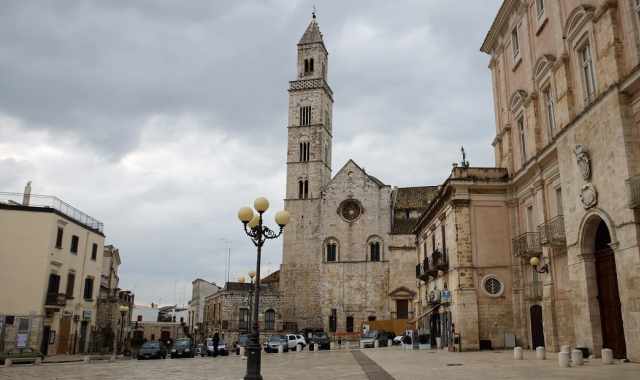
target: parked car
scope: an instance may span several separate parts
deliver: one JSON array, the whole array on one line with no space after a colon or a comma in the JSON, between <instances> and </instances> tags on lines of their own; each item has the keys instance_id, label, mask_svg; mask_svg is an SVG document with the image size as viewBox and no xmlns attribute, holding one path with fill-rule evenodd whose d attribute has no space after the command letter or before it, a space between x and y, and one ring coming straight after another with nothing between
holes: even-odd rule
<instances>
[{"instance_id":1,"label":"parked car","mask_svg":"<svg viewBox=\"0 0 640 380\"><path fill-rule=\"evenodd\" d=\"M377 338L380 347L387 347L388 345L388 341L393 339L395 334L391 332L383 331L378 334Z\"/></svg>"},{"instance_id":2,"label":"parked car","mask_svg":"<svg viewBox=\"0 0 640 380\"><path fill-rule=\"evenodd\" d=\"M195 354L195 350L193 346L192 340L188 338L184 338L180 339L177 339L171 349L170 356L171 358L188 357L193 358Z\"/></svg>"},{"instance_id":3,"label":"parked car","mask_svg":"<svg viewBox=\"0 0 640 380\"><path fill-rule=\"evenodd\" d=\"M310 344L318 344L318 346L320 350L326 350L330 349L330 339L328 335L324 332L314 332L311 339Z\"/></svg>"},{"instance_id":4,"label":"parked car","mask_svg":"<svg viewBox=\"0 0 640 380\"><path fill-rule=\"evenodd\" d=\"M195 353L196 355L200 355L202 357L206 354L206 350L204 346L205 345L201 343L197 345L195 349Z\"/></svg>"},{"instance_id":5,"label":"parked car","mask_svg":"<svg viewBox=\"0 0 640 380\"><path fill-rule=\"evenodd\" d=\"M278 352L279 347L282 346L284 352L288 352L289 350L288 342L287 337L280 335L275 335L268 338L267 342L265 342L264 347L265 352Z\"/></svg>"},{"instance_id":6,"label":"parked car","mask_svg":"<svg viewBox=\"0 0 640 380\"><path fill-rule=\"evenodd\" d=\"M295 349L297 345L301 345L303 349L305 347L307 343L305 339L302 335L296 334L287 334L286 337L287 337L288 347L290 349Z\"/></svg>"},{"instance_id":7,"label":"parked car","mask_svg":"<svg viewBox=\"0 0 640 380\"><path fill-rule=\"evenodd\" d=\"M360 339L361 346L365 348L370 347L374 347L375 345L375 341L377 340L378 336L378 332L374 330L370 330L362 335Z\"/></svg>"},{"instance_id":8,"label":"parked car","mask_svg":"<svg viewBox=\"0 0 640 380\"><path fill-rule=\"evenodd\" d=\"M213 356L215 357L216 355L227 356L229 353L228 348L224 340L222 339L218 340L217 352L218 353L214 352L213 340L212 338L208 338L206 342L206 355L209 356Z\"/></svg>"},{"instance_id":9,"label":"parked car","mask_svg":"<svg viewBox=\"0 0 640 380\"><path fill-rule=\"evenodd\" d=\"M40 352L31 348L24 348L22 349L13 349L6 352L0 352L0 364L4 364L6 359L11 359L13 363L34 363L37 358L44 359L44 355Z\"/></svg>"},{"instance_id":10,"label":"parked car","mask_svg":"<svg viewBox=\"0 0 640 380\"><path fill-rule=\"evenodd\" d=\"M404 336L403 335L399 335L394 337L392 343L394 345L398 345L402 344Z\"/></svg>"},{"instance_id":11,"label":"parked car","mask_svg":"<svg viewBox=\"0 0 640 380\"><path fill-rule=\"evenodd\" d=\"M158 341L151 341L144 343L138 352L137 357L139 360L144 359L162 358L165 359L167 355L167 351L165 346Z\"/></svg>"}]
</instances>

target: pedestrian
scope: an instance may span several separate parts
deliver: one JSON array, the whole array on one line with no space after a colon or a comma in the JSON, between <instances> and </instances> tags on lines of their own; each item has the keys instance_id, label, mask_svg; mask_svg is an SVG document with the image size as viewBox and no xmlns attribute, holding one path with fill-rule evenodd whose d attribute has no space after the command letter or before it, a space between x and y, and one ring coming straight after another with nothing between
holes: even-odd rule
<instances>
[{"instance_id":1,"label":"pedestrian","mask_svg":"<svg viewBox=\"0 0 640 380\"><path fill-rule=\"evenodd\" d=\"M212 340L213 344L213 355L215 358L218 354L218 345L220 340L218 332L215 332Z\"/></svg>"}]
</instances>

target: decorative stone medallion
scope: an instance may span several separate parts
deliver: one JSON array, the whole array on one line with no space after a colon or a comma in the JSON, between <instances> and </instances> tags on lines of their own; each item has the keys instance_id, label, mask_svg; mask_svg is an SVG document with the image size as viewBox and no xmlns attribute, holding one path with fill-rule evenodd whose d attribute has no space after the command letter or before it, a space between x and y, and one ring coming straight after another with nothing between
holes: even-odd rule
<instances>
[{"instance_id":1,"label":"decorative stone medallion","mask_svg":"<svg viewBox=\"0 0 640 380\"><path fill-rule=\"evenodd\" d=\"M597 203L597 191L595 187L591 183L587 183L581 188L579 197L582 204L585 209L593 208Z\"/></svg>"},{"instance_id":2,"label":"decorative stone medallion","mask_svg":"<svg viewBox=\"0 0 640 380\"><path fill-rule=\"evenodd\" d=\"M342 217L344 219L349 222L352 222L359 218L362 213L362 208L359 201L352 199L347 199L341 203L338 212Z\"/></svg>"},{"instance_id":3,"label":"decorative stone medallion","mask_svg":"<svg viewBox=\"0 0 640 380\"><path fill-rule=\"evenodd\" d=\"M578 143L575 148L574 152L576 156L578 167L583 178L586 181L590 180L591 176L591 171L590 158L588 152L584 146Z\"/></svg>"}]
</instances>

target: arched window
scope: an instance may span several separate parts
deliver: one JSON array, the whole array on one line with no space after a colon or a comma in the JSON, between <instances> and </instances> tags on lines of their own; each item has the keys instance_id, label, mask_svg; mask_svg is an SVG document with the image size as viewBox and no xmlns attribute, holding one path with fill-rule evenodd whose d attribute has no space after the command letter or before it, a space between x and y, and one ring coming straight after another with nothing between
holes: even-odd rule
<instances>
[{"instance_id":1,"label":"arched window","mask_svg":"<svg viewBox=\"0 0 640 380\"><path fill-rule=\"evenodd\" d=\"M299 195L299 199L303 199L304 192L303 194L304 188L304 181L300 180L299 182L298 180Z\"/></svg>"},{"instance_id":2,"label":"arched window","mask_svg":"<svg viewBox=\"0 0 640 380\"><path fill-rule=\"evenodd\" d=\"M331 238L326 241L325 246L325 258L326 262L334 262L338 261L338 242L335 238Z\"/></svg>"},{"instance_id":3,"label":"arched window","mask_svg":"<svg viewBox=\"0 0 640 380\"><path fill-rule=\"evenodd\" d=\"M304 183L304 199L308 199L309 195L309 187L308 180L305 180Z\"/></svg>"},{"instance_id":4,"label":"arched window","mask_svg":"<svg viewBox=\"0 0 640 380\"><path fill-rule=\"evenodd\" d=\"M299 161L302 162L308 162L310 158L310 143L308 142L301 142L299 145Z\"/></svg>"},{"instance_id":5,"label":"arched window","mask_svg":"<svg viewBox=\"0 0 640 380\"><path fill-rule=\"evenodd\" d=\"M353 316L347 316L346 319L346 331L349 332L353 332L354 324L354 320Z\"/></svg>"},{"instance_id":6,"label":"arched window","mask_svg":"<svg viewBox=\"0 0 640 380\"><path fill-rule=\"evenodd\" d=\"M275 326L275 311L272 309L270 309L265 312L264 319L264 329L267 330L274 330Z\"/></svg>"}]
</instances>

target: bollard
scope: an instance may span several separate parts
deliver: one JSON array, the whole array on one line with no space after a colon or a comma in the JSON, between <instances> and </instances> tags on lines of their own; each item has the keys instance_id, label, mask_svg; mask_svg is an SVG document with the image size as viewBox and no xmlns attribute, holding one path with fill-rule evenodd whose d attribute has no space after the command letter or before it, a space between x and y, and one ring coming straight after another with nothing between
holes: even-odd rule
<instances>
[{"instance_id":1,"label":"bollard","mask_svg":"<svg viewBox=\"0 0 640 380\"><path fill-rule=\"evenodd\" d=\"M113 362L116 361L116 355L111 355L109 359L109 362Z\"/></svg>"},{"instance_id":2,"label":"bollard","mask_svg":"<svg viewBox=\"0 0 640 380\"><path fill-rule=\"evenodd\" d=\"M536 359L539 360L545 360L545 348L541 346L536 348Z\"/></svg>"},{"instance_id":3,"label":"bollard","mask_svg":"<svg viewBox=\"0 0 640 380\"><path fill-rule=\"evenodd\" d=\"M569 355L571 355L567 352L559 352L558 355L558 363L561 368L568 368L569 366Z\"/></svg>"},{"instance_id":4,"label":"bollard","mask_svg":"<svg viewBox=\"0 0 640 380\"><path fill-rule=\"evenodd\" d=\"M379 341L376 339L374 342L374 348L379 348Z\"/></svg>"},{"instance_id":5,"label":"bollard","mask_svg":"<svg viewBox=\"0 0 640 380\"><path fill-rule=\"evenodd\" d=\"M278 354L282 354L284 351L284 347L282 344L278 346Z\"/></svg>"},{"instance_id":6,"label":"bollard","mask_svg":"<svg viewBox=\"0 0 640 380\"><path fill-rule=\"evenodd\" d=\"M301 352L302 350L302 346L301 344L297 344L296 347L296 352Z\"/></svg>"},{"instance_id":7,"label":"bollard","mask_svg":"<svg viewBox=\"0 0 640 380\"><path fill-rule=\"evenodd\" d=\"M84 356L83 358L83 362L85 363L89 363L90 361L90 356Z\"/></svg>"},{"instance_id":8,"label":"bollard","mask_svg":"<svg viewBox=\"0 0 640 380\"><path fill-rule=\"evenodd\" d=\"M387 342L387 347L392 347L393 343L394 342L390 339L388 339Z\"/></svg>"},{"instance_id":9,"label":"bollard","mask_svg":"<svg viewBox=\"0 0 640 380\"><path fill-rule=\"evenodd\" d=\"M320 351L320 347L318 343L314 343L314 352L318 352Z\"/></svg>"},{"instance_id":10,"label":"bollard","mask_svg":"<svg viewBox=\"0 0 640 380\"><path fill-rule=\"evenodd\" d=\"M43 358L39 357L35 359L34 364L35 365L41 365L42 363L42 359Z\"/></svg>"},{"instance_id":11,"label":"bollard","mask_svg":"<svg viewBox=\"0 0 640 380\"><path fill-rule=\"evenodd\" d=\"M523 354L522 347L514 347L514 359L517 360L523 360Z\"/></svg>"},{"instance_id":12,"label":"bollard","mask_svg":"<svg viewBox=\"0 0 640 380\"><path fill-rule=\"evenodd\" d=\"M244 357L245 355L245 347L241 346L240 345L239 354L240 356Z\"/></svg>"},{"instance_id":13,"label":"bollard","mask_svg":"<svg viewBox=\"0 0 640 380\"><path fill-rule=\"evenodd\" d=\"M331 341L330 344L330 350L335 350L336 346L335 348L336 345L334 341Z\"/></svg>"},{"instance_id":14,"label":"bollard","mask_svg":"<svg viewBox=\"0 0 640 380\"><path fill-rule=\"evenodd\" d=\"M364 342L360 341L359 347L361 348L359 349L364 349L365 347L364 346Z\"/></svg>"},{"instance_id":15,"label":"bollard","mask_svg":"<svg viewBox=\"0 0 640 380\"><path fill-rule=\"evenodd\" d=\"M563 352L570 353L571 351L571 349L569 345L562 345L561 347L561 351L559 352Z\"/></svg>"},{"instance_id":16,"label":"bollard","mask_svg":"<svg viewBox=\"0 0 640 380\"><path fill-rule=\"evenodd\" d=\"M607 348L603 348L601 352L601 355L603 364L613 364L613 352L612 350Z\"/></svg>"},{"instance_id":17,"label":"bollard","mask_svg":"<svg viewBox=\"0 0 640 380\"><path fill-rule=\"evenodd\" d=\"M584 363L583 357L583 353L581 350L575 349L571 351L571 360L574 365L579 366L583 365Z\"/></svg>"},{"instance_id":18,"label":"bollard","mask_svg":"<svg viewBox=\"0 0 640 380\"><path fill-rule=\"evenodd\" d=\"M5 358L5 361L4 366L7 367L11 367L12 363L12 360L7 358L6 360Z\"/></svg>"}]
</instances>

